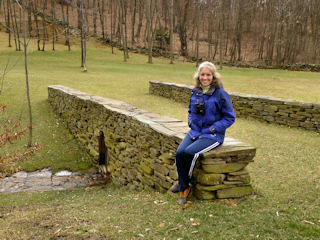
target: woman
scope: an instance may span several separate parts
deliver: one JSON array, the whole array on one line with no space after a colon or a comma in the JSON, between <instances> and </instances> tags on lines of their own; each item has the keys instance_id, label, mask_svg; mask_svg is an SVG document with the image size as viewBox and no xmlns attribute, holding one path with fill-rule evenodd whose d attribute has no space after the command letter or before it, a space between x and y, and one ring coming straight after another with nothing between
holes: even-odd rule
<instances>
[{"instance_id":1,"label":"woman","mask_svg":"<svg viewBox=\"0 0 320 240\"><path fill-rule=\"evenodd\" d=\"M191 129L188 134L183 140L177 150L176 155L176 165L178 177L178 182L171 187L171 192L180 192L180 197L177 204L185 204L191 189L189 185L197 158L202 154L219 146L223 143L226 129L232 125L235 120L235 116L231 100L228 94L223 88L220 74L217 73L214 65L210 62L203 62L199 67L197 72L194 77L196 84L195 88L192 91L188 113L188 124Z\"/></svg>"}]
</instances>

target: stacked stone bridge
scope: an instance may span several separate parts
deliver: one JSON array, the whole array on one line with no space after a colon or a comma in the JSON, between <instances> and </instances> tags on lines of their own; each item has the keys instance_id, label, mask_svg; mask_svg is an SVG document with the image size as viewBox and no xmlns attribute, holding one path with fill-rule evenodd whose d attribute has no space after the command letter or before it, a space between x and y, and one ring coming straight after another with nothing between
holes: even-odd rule
<instances>
[{"instance_id":1,"label":"stacked stone bridge","mask_svg":"<svg viewBox=\"0 0 320 240\"><path fill-rule=\"evenodd\" d=\"M150 187L166 192L177 179L176 171L174 162L176 149L189 130L187 123L170 117L162 116L140 109L123 102L92 95L64 86L48 86L48 99L52 107L59 115L81 146L87 149L95 158L98 163L98 139L100 130L104 132L105 140L110 156L110 165L113 179L124 185L141 188ZM230 198L240 197L252 194L253 189L250 183L250 176L246 166L253 161L256 151L255 147L237 140L227 137L223 145L205 154L199 161L194 172L193 192L199 199Z\"/></svg>"}]
</instances>

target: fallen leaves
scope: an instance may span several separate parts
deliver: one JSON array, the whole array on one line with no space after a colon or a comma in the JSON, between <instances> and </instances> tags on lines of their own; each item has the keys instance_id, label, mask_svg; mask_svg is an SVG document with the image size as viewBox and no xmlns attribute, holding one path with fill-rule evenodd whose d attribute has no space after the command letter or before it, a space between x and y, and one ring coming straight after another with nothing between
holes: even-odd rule
<instances>
[{"instance_id":1,"label":"fallen leaves","mask_svg":"<svg viewBox=\"0 0 320 240\"><path fill-rule=\"evenodd\" d=\"M165 224L161 222L162 223L159 223L158 227L164 227Z\"/></svg>"},{"instance_id":2,"label":"fallen leaves","mask_svg":"<svg viewBox=\"0 0 320 240\"><path fill-rule=\"evenodd\" d=\"M59 234L61 230L61 228L59 228L59 229L55 231L53 235L55 236L59 235Z\"/></svg>"},{"instance_id":3,"label":"fallen leaves","mask_svg":"<svg viewBox=\"0 0 320 240\"><path fill-rule=\"evenodd\" d=\"M182 208L182 210L186 210L188 208L192 205L193 201L187 201L187 202Z\"/></svg>"},{"instance_id":4,"label":"fallen leaves","mask_svg":"<svg viewBox=\"0 0 320 240\"><path fill-rule=\"evenodd\" d=\"M172 231L176 231L179 230L179 227L174 227L176 228L169 229L168 232Z\"/></svg>"},{"instance_id":5,"label":"fallen leaves","mask_svg":"<svg viewBox=\"0 0 320 240\"><path fill-rule=\"evenodd\" d=\"M168 203L162 200L156 200L155 199L154 204L159 204L157 205L164 204Z\"/></svg>"},{"instance_id":6,"label":"fallen leaves","mask_svg":"<svg viewBox=\"0 0 320 240\"><path fill-rule=\"evenodd\" d=\"M286 214L278 211L276 211L276 215L277 217L285 215Z\"/></svg>"},{"instance_id":7,"label":"fallen leaves","mask_svg":"<svg viewBox=\"0 0 320 240\"><path fill-rule=\"evenodd\" d=\"M307 220L303 220L302 222L301 220L301 223L310 224L310 225L314 225L316 224Z\"/></svg>"},{"instance_id":8,"label":"fallen leaves","mask_svg":"<svg viewBox=\"0 0 320 240\"><path fill-rule=\"evenodd\" d=\"M190 218L190 221L192 222L191 225L193 226L197 226L201 224L199 222L195 222L193 218Z\"/></svg>"}]
</instances>

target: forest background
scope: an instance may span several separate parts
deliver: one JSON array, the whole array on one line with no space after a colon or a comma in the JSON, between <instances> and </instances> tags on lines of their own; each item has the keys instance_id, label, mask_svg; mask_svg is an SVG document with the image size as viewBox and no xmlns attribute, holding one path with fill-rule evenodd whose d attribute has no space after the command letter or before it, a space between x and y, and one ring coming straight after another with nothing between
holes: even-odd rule
<instances>
[{"instance_id":1,"label":"forest background","mask_svg":"<svg viewBox=\"0 0 320 240\"><path fill-rule=\"evenodd\" d=\"M89 38L96 38L113 46L122 46L125 52L124 58L128 57L128 49L145 50L150 56L148 62L152 62L152 53L160 55L177 57L181 56L194 61L205 59L226 64L237 64L247 66L269 66L281 68L285 65L299 63L308 65L307 70L313 69L312 65L320 63L320 0L288 0L284 1L272 0L158 0L30 0L23 1L9 0L0 0L0 18L6 25L16 33L9 37L9 45L15 45L17 50L21 49L18 39L23 26L22 13L17 6L18 1L27 13L27 35L38 39L38 50L45 50L49 38L56 39L64 36L66 45L70 46L70 42L75 37L81 37L81 44L85 47L85 41ZM51 45L54 50L54 40Z\"/></svg>"}]
</instances>

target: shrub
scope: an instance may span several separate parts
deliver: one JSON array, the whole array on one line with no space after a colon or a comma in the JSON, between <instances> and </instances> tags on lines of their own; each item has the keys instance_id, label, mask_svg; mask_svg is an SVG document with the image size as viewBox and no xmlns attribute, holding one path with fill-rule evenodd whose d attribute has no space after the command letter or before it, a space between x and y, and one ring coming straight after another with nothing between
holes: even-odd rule
<instances>
[{"instance_id":1,"label":"shrub","mask_svg":"<svg viewBox=\"0 0 320 240\"><path fill-rule=\"evenodd\" d=\"M0 179L11 175L21 169L16 164L25 160L29 156L33 154L38 150L41 149L41 145L37 144L34 146L29 148L22 154L19 150L11 154L7 153L6 155L0 157ZM20 140L22 136L26 134L26 128L21 128L21 119L16 120L12 120L8 119L0 127L0 148L4 146L8 143L13 144L14 141ZM0 105L0 111L5 111L7 105Z\"/></svg>"}]
</instances>

